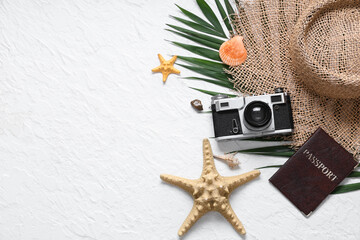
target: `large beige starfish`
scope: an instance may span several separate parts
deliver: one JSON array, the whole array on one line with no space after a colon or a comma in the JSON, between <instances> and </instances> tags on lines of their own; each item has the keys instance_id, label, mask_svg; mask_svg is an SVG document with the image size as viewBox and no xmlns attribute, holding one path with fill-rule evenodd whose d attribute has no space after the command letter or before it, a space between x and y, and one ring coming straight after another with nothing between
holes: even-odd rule
<instances>
[{"instance_id":1,"label":"large beige starfish","mask_svg":"<svg viewBox=\"0 0 360 240\"><path fill-rule=\"evenodd\" d=\"M173 66L177 58L177 56L173 56L170 60L166 61L161 54L158 54L158 57L160 61L160 66L157 67L151 70L154 72L162 72L163 76L163 82L165 83L169 74L173 73L178 74L180 74L180 71Z\"/></svg>"},{"instance_id":2,"label":"large beige starfish","mask_svg":"<svg viewBox=\"0 0 360 240\"><path fill-rule=\"evenodd\" d=\"M216 170L210 143L208 139L203 139L203 170L200 178L196 180L192 180L170 175L162 174L161 179L169 183L177 186L183 189L192 195L194 200L194 204L190 213L178 231L178 235L181 236L185 234L193 225L193 224L205 214L210 211L216 211L222 214L236 230L241 234L245 234L246 232L242 224L231 207L229 200L229 196L234 189L259 176L261 171L255 170L238 176L226 177L221 176Z\"/></svg>"}]
</instances>

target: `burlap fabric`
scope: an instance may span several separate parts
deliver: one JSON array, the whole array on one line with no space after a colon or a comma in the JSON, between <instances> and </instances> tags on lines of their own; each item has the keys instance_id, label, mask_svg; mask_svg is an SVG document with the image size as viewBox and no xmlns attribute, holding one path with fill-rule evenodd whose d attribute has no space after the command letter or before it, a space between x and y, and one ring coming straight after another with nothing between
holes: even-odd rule
<instances>
[{"instance_id":1,"label":"burlap fabric","mask_svg":"<svg viewBox=\"0 0 360 240\"><path fill-rule=\"evenodd\" d=\"M283 87L291 94L294 122L293 147L299 147L320 126L339 142L344 147L358 157L360 150L360 77L360 0L244 0L237 1L238 9L234 23L235 33L244 37L244 43L248 53L248 57L245 63L239 66L230 68L229 73L233 76L235 89L247 94L254 94L273 93L274 88Z\"/></svg>"}]
</instances>

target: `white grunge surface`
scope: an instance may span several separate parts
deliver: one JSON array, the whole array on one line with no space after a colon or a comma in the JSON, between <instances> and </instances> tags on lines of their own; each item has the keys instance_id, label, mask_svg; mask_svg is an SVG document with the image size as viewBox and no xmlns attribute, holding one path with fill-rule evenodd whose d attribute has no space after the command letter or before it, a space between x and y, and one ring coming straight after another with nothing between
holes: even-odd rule
<instances>
[{"instance_id":1,"label":"white grunge surface","mask_svg":"<svg viewBox=\"0 0 360 240\"><path fill-rule=\"evenodd\" d=\"M191 86L212 90L222 90L205 83L180 79L195 74L177 65L182 75L170 75L165 85L160 74L152 74L151 69L159 65L157 54L161 53L167 60L173 55L190 55L185 51L164 40L186 41L164 30L167 23L175 23L169 15L182 16L175 3L201 15L195 0L32 0L0 0L0 240L140 240L178 239L177 232L191 209L193 202L187 192L160 181L160 174L164 173L189 178L199 178L202 168L202 139L213 136L211 114L197 114L190 106L190 101L199 98L207 111L210 103L210 97L187 87ZM242 238L220 214L212 212L202 217L182 239L186 240L215 239L281 240L312 239L337 240L341 239L356 240L360 235L360 191L341 195L330 196L310 218L306 218L267 181L277 169L263 169L259 178L237 189L230 198L230 204L248 232ZM224 176L238 175L266 165L282 164L286 159L239 154L240 168L232 170L223 162L214 160L219 173ZM260 143L240 143L220 144L211 139L214 154L220 155L237 148L256 147ZM214 0L206 0L216 9Z\"/></svg>"}]
</instances>

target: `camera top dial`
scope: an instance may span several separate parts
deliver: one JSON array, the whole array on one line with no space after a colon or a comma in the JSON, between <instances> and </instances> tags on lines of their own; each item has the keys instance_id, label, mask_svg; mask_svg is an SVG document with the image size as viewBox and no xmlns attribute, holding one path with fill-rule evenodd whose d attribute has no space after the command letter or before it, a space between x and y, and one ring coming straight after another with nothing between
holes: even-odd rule
<instances>
[{"instance_id":1,"label":"camera top dial","mask_svg":"<svg viewBox=\"0 0 360 240\"><path fill-rule=\"evenodd\" d=\"M224 94L218 94L212 97L211 98L211 102L213 105L214 101L216 101L217 100L229 98L229 96Z\"/></svg>"}]
</instances>

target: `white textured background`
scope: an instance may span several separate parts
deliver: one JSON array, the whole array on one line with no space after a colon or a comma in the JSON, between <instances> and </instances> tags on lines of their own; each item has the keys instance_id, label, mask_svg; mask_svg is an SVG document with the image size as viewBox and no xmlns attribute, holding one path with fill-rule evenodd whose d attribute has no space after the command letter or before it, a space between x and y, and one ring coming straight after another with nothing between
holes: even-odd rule
<instances>
[{"instance_id":1,"label":"white textured background","mask_svg":"<svg viewBox=\"0 0 360 240\"><path fill-rule=\"evenodd\" d=\"M0 9L0 240L39 239L43 240L86 239L110 240L117 239L178 239L177 231L192 207L192 198L183 191L161 182L159 173L167 173L189 178L198 178L202 167L202 139L213 135L210 114L196 114L188 102L198 97L209 107L209 97L189 89L188 85L214 89L205 83L187 82L172 74L164 86L160 74L152 74L150 70L158 65L157 53L162 53L167 60L173 54L185 54L182 50L163 40L180 38L164 31L165 23L173 22L168 15L180 15L174 3L199 13L194 0L179 1L149 0L97 0L91 1L69 0L65 1L55 0L0 0ZM229 200L248 233L243 239L360 239L360 192L331 196L308 220L267 181L276 169L263 170L259 179L251 182L235 191ZM219 213L208 213L182 239L242 239ZM240 155L242 167L232 171L223 163L215 162L221 175L240 174L260 166L283 163L285 159ZM212 141L214 153L221 153L236 146L220 145ZM180 68L182 77L192 75L189 71Z\"/></svg>"}]
</instances>

